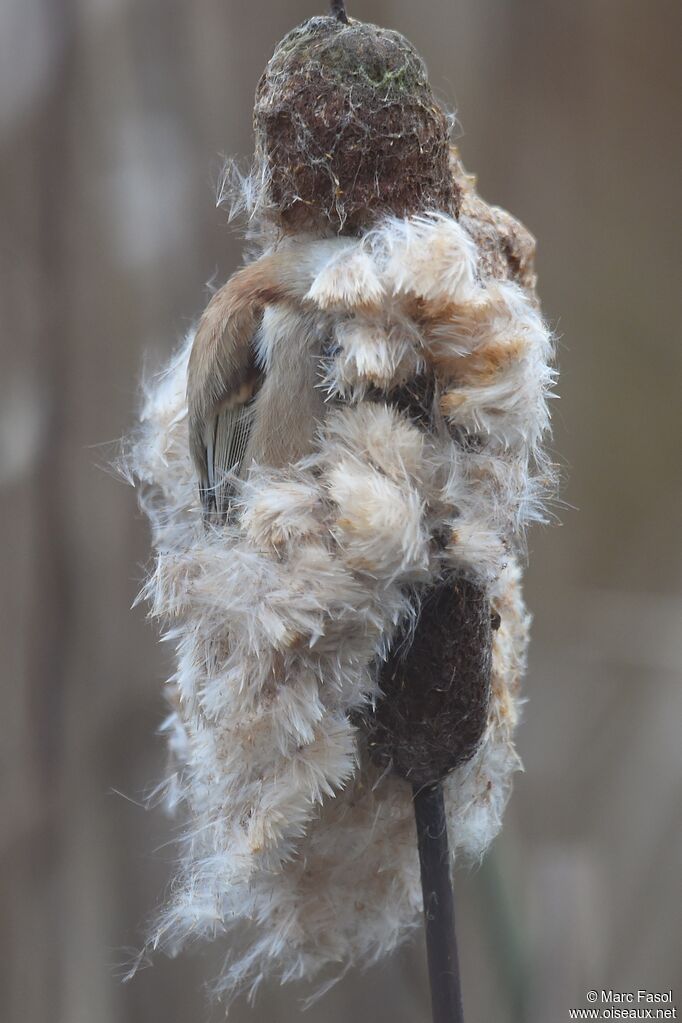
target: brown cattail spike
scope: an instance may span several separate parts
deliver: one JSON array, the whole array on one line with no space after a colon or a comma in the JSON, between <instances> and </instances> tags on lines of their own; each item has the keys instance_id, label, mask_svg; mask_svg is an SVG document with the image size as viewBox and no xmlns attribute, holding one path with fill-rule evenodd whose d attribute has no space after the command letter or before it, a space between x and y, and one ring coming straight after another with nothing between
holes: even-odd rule
<instances>
[{"instance_id":1,"label":"brown cattail spike","mask_svg":"<svg viewBox=\"0 0 682 1023\"><path fill-rule=\"evenodd\" d=\"M398 637L392 652L380 669L379 682L382 694L373 713L366 717L369 750L373 759L418 785L436 782L473 756L483 736L487 722L492 660L492 628L490 604L486 594L475 584L464 579L447 579L423 596L419 619L411 641L406 644Z\"/></svg>"},{"instance_id":2,"label":"brown cattail spike","mask_svg":"<svg viewBox=\"0 0 682 1023\"><path fill-rule=\"evenodd\" d=\"M339 17L313 17L289 33L278 45L258 85L254 111L257 163L267 191L265 207L288 232L320 228L356 233L383 213L403 216L433 208L457 214L459 192L449 168L449 124L447 116L435 100L422 59L412 45L399 33L356 21L349 22Z\"/></svg>"}]
</instances>

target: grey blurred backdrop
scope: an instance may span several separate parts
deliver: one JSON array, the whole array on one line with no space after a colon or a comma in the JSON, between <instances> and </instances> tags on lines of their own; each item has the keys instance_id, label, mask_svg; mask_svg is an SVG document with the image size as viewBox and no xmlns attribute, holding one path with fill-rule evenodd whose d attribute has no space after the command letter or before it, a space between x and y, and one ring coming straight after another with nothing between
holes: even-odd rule
<instances>
[{"instance_id":1,"label":"grey blurred backdrop","mask_svg":"<svg viewBox=\"0 0 682 1023\"><path fill-rule=\"evenodd\" d=\"M130 611L148 556L148 535L131 490L102 470L135 415L139 370L166 355L205 302L205 281L223 281L239 262L240 239L213 204L222 153L249 155L252 93L273 45L292 25L323 8L309 0L6 0L0 10L1 255L0 496L3 526L0 793L0 1019L14 1023L194 1023L212 1018L201 987L216 967L214 952L162 960L125 986L118 979L169 879L174 828L161 814L135 805L163 771L163 747L154 731L164 712L160 688L170 660L140 608ZM559 527L533 532L527 596L535 617L525 719L518 738L527 773L518 777L504 832L481 868L457 873L465 999L470 1023L559 1023L584 1004L587 988L679 988L682 917L680 893L682 752L680 497L680 223L674 223L680 185L680 5L672 0L350 0L351 14L403 31L425 55L438 96L458 111L460 149L484 196L513 210L539 237L538 269L545 310L560 335L561 400L555 404L555 448L566 476ZM428 1001L420 935L393 960L362 975L352 974L303 1017L311 1023L427 1021ZM299 991L266 990L253 1011L238 1004L233 1019L283 1023L299 1018Z\"/></svg>"}]
</instances>

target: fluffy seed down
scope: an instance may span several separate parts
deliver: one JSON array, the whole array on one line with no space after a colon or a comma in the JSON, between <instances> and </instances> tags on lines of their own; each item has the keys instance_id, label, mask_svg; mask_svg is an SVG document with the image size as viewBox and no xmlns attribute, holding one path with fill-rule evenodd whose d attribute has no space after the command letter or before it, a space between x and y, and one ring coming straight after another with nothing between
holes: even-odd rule
<instances>
[{"instance_id":1,"label":"fluffy seed down","mask_svg":"<svg viewBox=\"0 0 682 1023\"><path fill-rule=\"evenodd\" d=\"M418 616L417 590L454 572L481 582L502 622L494 637L492 696L485 736L473 759L452 773L445 783L453 853L479 858L498 830L518 760L513 744L519 681L524 669L528 621L521 597L518 555L525 526L542 515L542 500L551 476L540 446L549 424L546 401L553 378L550 337L527 286L529 258L521 281L493 258L490 220L465 192L462 221L443 215L384 220L360 238L291 247L310 283L301 302L309 314L330 323L330 343L320 383L326 399L313 452L281 468L254 463L235 489L235 515L225 524L205 527L189 451L186 391L191 336L163 374L149 383L130 462L153 533L156 563L143 592L177 652L177 670L167 686L172 712L164 726L173 763L165 791L169 809L185 814L179 873L152 942L173 952L189 941L229 934L229 956L215 990L228 997L272 974L288 981L370 963L395 947L419 920L421 898L409 784L372 766L354 720L377 696L377 669L399 627ZM426 377L433 383L420 421L399 405L401 389ZM258 343L266 359L268 317Z\"/></svg>"}]
</instances>

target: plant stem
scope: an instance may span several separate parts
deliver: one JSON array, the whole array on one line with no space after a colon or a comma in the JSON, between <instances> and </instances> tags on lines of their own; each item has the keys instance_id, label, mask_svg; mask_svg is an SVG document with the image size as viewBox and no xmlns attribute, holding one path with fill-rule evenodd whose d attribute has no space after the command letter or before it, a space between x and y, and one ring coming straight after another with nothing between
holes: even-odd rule
<instances>
[{"instance_id":1,"label":"plant stem","mask_svg":"<svg viewBox=\"0 0 682 1023\"><path fill-rule=\"evenodd\" d=\"M422 884L428 965L433 1023L464 1023L455 924L455 910L450 871L447 828L442 785L438 782L413 787L414 805Z\"/></svg>"}]
</instances>

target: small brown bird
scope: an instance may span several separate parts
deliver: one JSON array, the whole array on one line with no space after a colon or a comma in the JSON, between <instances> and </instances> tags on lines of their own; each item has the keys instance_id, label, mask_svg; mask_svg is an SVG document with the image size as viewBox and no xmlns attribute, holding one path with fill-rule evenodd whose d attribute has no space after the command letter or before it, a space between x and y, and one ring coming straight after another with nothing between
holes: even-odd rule
<instances>
[{"instance_id":1,"label":"small brown bird","mask_svg":"<svg viewBox=\"0 0 682 1023\"><path fill-rule=\"evenodd\" d=\"M308 450L322 402L309 345L312 324L302 307L301 273L286 249L264 256L237 273L213 297L199 323L189 363L188 378L188 402L191 452L199 477L202 500L206 512L215 511L221 519L229 510L230 478L252 463L280 466L297 459ZM277 333L278 343L264 360L263 333Z\"/></svg>"},{"instance_id":2,"label":"small brown bird","mask_svg":"<svg viewBox=\"0 0 682 1023\"><path fill-rule=\"evenodd\" d=\"M234 481L253 464L282 467L310 452L317 426L323 417L325 402L321 386L324 360L334 324L331 315L306 296L318 272L348 245L343 238L325 239L307 235L293 237L283 232L270 250L239 271L213 297L198 324L188 369L188 404L191 453L198 473L203 506L207 515L216 514L219 521L227 515Z\"/></svg>"}]
</instances>

